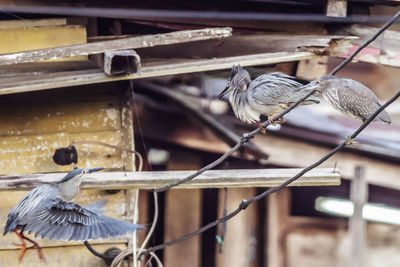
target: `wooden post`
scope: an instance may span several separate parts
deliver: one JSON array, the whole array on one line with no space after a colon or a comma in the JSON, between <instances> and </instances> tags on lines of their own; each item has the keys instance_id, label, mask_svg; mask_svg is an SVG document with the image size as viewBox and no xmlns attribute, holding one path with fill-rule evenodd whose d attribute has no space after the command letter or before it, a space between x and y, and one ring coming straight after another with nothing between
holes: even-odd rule
<instances>
[{"instance_id":1,"label":"wooden post","mask_svg":"<svg viewBox=\"0 0 400 267\"><path fill-rule=\"evenodd\" d=\"M202 198L201 189L193 189L191 190L170 190L166 192L165 204L164 239L166 241L171 240L189 232L196 230L201 226L201 222ZM185 266L200 267L201 263L201 244L200 235L191 239L175 245L168 247L164 250L164 259L163 263L165 267ZM181 151L172 151L170 159L168 163L168 169L172 169L176 170L183 169L198 169L201 165L201 159L197 154Z\"/></svg>"},{"instance_id":2,"label":"wooden post","mask_svg":"<svg viewBox=\"0 0 400 267\"><path fill-rule=\"evenodd\" d=\"M290 212L290 200L291 194L289 189L286 188L273 194L268 197L267 212L267 226L268 228L266 232L267 235L266 240L267 244L266 249L266 266L271 267L286 267L286 257L285 250L286 252L285 239L286 225L287 225Z\"/></svg>"},{"instance_id":3,"label":"wooden post","mask_svg":"<svg viewBox=\"0 0 400 267\"><path fill-rule=\"evenodd\" d=\"M250 267L257 266L257 241L256 220L257 216L256 209L256 205L250 206L244 211L231 220L227 222L227 229L222 248L222 253L218 253L218 246L216 246L216 267L239 267L246 266ZM237 208L237 207L242 200L250 198L256 194L255 188L235 188L231 189L228 189L227 210L229 212ZM223 207L224 189L219 189L219 206L218 217L222 217L223 211Z\"/></svg>"},{"instance_id":4,"label":"wooden post","mask_svg":"<svg viewBox=\"0 0 400 267\"><path fill-rule=\"evenodd\" d=\"M367 202L368 198L368 185L365 179L364 174L364 168L358 165L355 169L355 176L351 183L350 198L354 205L354 211L353 215L350 219L349 225L349 229L351 248L351 252L349 256L349 266L354 267L360 267L364 266L365 251L366 243L366 223L363 217L363 205Z\"/></svg>"},{"instance_id":5,"label":"wooden post","mask_svg":"<svg viewBox=\"0 0 400 267\"><path fill-rule=\"evenodd\" d=\"M132 102L132 91L129 90L121 95L121 123L122 147L127 150L135 150L134 143L133 123ZM125 196L126 204L126 211L125 215L130 218L132 223L138 223L138 205L139 189L128 189ZM133 154L124 151L121 156L123 163L124 169L127 171L131 171L135 170L135 158ZM132 240L129 240L128 247L133 248L133 266L136 267L138 263L137 260L137 256L136 252L137 248L137 232L135 231L132 235Z\"/></svg>"}]
</instances>

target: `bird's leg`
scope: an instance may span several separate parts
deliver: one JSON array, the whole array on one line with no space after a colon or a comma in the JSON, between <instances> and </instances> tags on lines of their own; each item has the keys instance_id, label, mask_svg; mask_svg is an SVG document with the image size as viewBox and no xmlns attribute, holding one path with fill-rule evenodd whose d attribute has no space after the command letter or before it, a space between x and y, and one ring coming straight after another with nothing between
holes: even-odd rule
<instances>
[{"instance_id":1,"label":"bird's leg","mask_svg":"<svg viewBox=\"0 0 400 267\"><path fill-rule=\"evenodd\" d=\"M13 230L14 232L20 240L21 242L21 244L18 244L14 243L15 246L21 246L21 250L20 254L18 258L20 264L24 256L27 249L26 243L22 235L22 229L20 233L16 230L18 229L16 228Z\"/></svg>"},{"instance_id":2,"label":"bird's leg","mask_svg":"<svg viewBox=\"0 0 400 267\"><path fill-rule=\"evenodd\" d=\"M24 236L21 230L21 233L20 233L22 237L23 238L27 240L28 241L33 244L30 248L36 247L37 249L38 256L41 260L45 261L45 260L42 249L37 242L36 242L29 238Z\"/></svg>"},{"instance_id":3,"label":"bird's leg","mask_svg":"<svg viewBox=\"0 0 400 267\"><path fill-rule=\"evenodd\" d=\"M267 128L262 124L264 123L260 123L259 126L260 130L263 134L267 134Z\"/></svg>"},{"instance_id":4,"label":"bird's leg","mask_svg":"<svg viewBox=\"0 0 400 267\"><path fill-rule=\"evenodd\" d=\"M44 255L43 254L42 249L36 242L29 238L23 235L23 227L19 233L17 230L17 228L16 228L12 231L14 231L21 242L21 244L16 244L14 243L15 246L21 246L21 252L18 258L20 264L26 252L26 250L31 248L36 247L38 251L38 255L41 260L45 261ZM26 245L25 239L26 240L33 244L32 246L28 247Z\"/></svg>"}]
</instances>

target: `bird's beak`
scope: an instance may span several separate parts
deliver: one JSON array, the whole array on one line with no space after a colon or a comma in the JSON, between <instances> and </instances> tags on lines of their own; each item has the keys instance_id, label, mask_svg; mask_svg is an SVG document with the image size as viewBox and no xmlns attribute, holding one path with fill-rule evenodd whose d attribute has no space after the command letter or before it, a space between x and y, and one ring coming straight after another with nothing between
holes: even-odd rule
<instances>
[{"instance_id":1,"label":"bird's beak","mask_svg":"<svg viewBox=\"0 0 400 267\"><path fill-rule=\"evenodd\" d=\"M218 95L218 99L222 99L222 97L231 91L231 86L226 86L224 90Z\"/></svg>"},{"instance_id":2,"label":"bird's beak","mask_svg":"<svg viewBox=\"0 0 400 267\"><path fill-rule=\"evenodd\" d=\"M102 167L100 168L94 168L88 169L88 173L91 173L99 171L106 169Z\"/></svg>"}]
</instances>

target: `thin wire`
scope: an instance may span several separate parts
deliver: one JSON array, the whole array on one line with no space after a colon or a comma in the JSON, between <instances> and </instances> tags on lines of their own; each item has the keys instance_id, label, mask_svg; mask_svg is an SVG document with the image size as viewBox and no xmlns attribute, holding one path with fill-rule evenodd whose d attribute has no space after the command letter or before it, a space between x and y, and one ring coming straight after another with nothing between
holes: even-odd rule
<instances>
[{"instance_id":1,"label":"thin wire","mask_svg":"<svg viewBox=\"0 0 400 267\"><path fill-rule=\"evenodd\" d=\"M237 144L228 151L224 153L221 157L190 175L186 177L155 190L157 192L163 192L188 181L193 179L201 174L207 170L211 169L218 165L239 149L243 144L247 142L262 130L258 128L251 132L243 134L241 138ZM370 38L334 69L330 73L330 75L334 75L341 69L346 65L365 47L370 43L376 39L379 35L391 25L400 17L400 10L387 22ZM272 121L277 121L285 115L295 108L302 102L318 90L314 89L309 92L291 105L272 119ZM270 121L266 121L261 125L265 128L270 125Z\"/></svg>"},{"instance_id":2,"label":"thin wire","mask_svg":"<svg viewBox=\"0 0 400 267\"><path fill-rule=\"evenodd\" d=\"M245 209L252 203L261 199L285 187L299 178L309 171L318 166L324 162L340 150L345 147L348 141L346 140L340 144L319 160L305 168L300 172L291 178L287 180L278 186L272 188L267 190L260 194L255 196L248 200L243 200L240 204L238 208L226 216L208 224L193 232L182 236L181 237L147 249L144 253L153 252L175 244L191 238L202 233L207 230L215 226L232 218ZM349 137L353 139L370 124L375 117L383 110L400 96L400 91L395 95L383 105L367 120Z\"/></svg>"},{"instance_id":3,"label":"thin wire","mask_svg":"<svg viewBox=\"0 0 400 267\"><path fill-rule=\"evenodd\" d=\"M154 202L155 209L154 212L154 217L151 228L150 229L139 250L138 253L138 255L140 255L149 241L155 229L157 223L159 212L158 201L158 197L156 192L153 192Z\"/></svg>"}]
</instances>

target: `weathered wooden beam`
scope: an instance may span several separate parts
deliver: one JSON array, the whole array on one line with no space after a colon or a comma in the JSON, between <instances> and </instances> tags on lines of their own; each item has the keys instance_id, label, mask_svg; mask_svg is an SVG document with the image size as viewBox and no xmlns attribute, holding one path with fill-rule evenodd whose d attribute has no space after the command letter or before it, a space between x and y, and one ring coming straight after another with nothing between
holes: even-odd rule
<instances>
[{"instance_id":1,"label":"weathered wooden beam","mask_svg":"<svg viewBox=\"0 0 400 267\"><path fill-rule=\"evenodd\" d=\"M31 76L15 77L5 80L6 78L1 79L2 83L0 86L0 95L33 91L90 84L116 81L121 80L127 80L145 78L169 75L207 71L226 69L230 69L234 63L239 63L243 66L265 65L302 60L315 57L315 54L310 52L279 52L277 53L272 53L256 54L245 56L230 57L213 59L185 60L171 63L171 60L155 63L148 64L143 63L140 73L117 77L110 77L99 70L94 70L76 71L55 73L43 74L39 76Z\"/></svg>"},{"instance_id":2,"label":"weathered wooden beam","mask_svg":"<svg viewBox=\"0 0 400 267\"><path fill-rule=\"evenodd\" d=\"M165 45L185 42L189 42L209 39L227 37L231 35L232 29L230 28L209 28L197 30L179 31L163 34L147 35L128 38L77 45L68 46L44 49L0 55L0 65L8 65L42 61L66 57L70 57L82 55L96 54L103 53L107 51L113 51L146 47L151 47L159 45Z\"/></svg>"},{"instance_id":3,"label":"weathered wooden beam","mask_svg":"<svg viewBox=\"0 0 400 267\"><path fill-rule=\"evenodd\" d=\"M269 187L278 185L298 173L301 169L242 169L238 170L211 170L204 173L189 182L181 184L178 188L213 188L236 187ZM98 189L102 190L111 189L126 189L130 188L147 189L154 189L183 178L193 173L193 171L155 171L151 172L107 172L95 173L85 178L82 184L82 189ZM51 173L47 174L11 175L0 175L0 190L30 190L39 185L46 183L51 183L59 180L66 174L58 173ZM307 173L302 177L291 184L293 186L317 186L340 185L340 174L332 168L322 168L320 169L315 169Z\"/></svg>"},{"instance_id":4,"label":"weathered wooden beam","mask_svg":"<svg viewBox=\"0 0 400 267\"><path fill-rule=\"evenodd\" d=\"M211 39L193 43L182 43L165 46L161 46L151 49L138 49L137 51L142 58L166 58L175 59L184 58L188 59L209 58L216 58L256 54L278 52L318 51L318 54L324 54L332 56L336 56L338 50L342 51L341 54L348 52L354 42L359 37L346 35L299 35L293 34L291 35L279 33L275 34L251 34L235 35L219 40Z\"/></svg>"}]
</instances>

